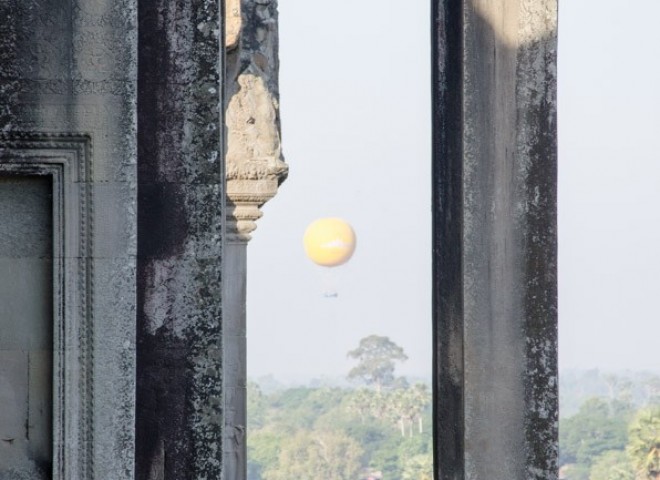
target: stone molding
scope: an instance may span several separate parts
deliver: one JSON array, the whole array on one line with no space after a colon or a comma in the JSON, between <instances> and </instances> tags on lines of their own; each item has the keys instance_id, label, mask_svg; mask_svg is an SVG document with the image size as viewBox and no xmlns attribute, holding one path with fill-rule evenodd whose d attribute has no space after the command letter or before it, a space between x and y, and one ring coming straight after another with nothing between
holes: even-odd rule
<instances>
[{"instance_id":1,"label":"stone molding","mask_svg":"<svg viewBox=\"0 0 660 480\"><path fill-rule=\"evenodd\" d=\"M94 255L92 226L94 213L91 189L91 140L89 136L73 134L24 133L0 133L0 173L15 175L35 175L51 177L53 186L53 291L55 308L53 312L53 383L53 480L65 480L71 478L94 478L94 383L93 379L94 361L94 272L92 259Z\"/></svg>"},{"instance_id":2,"label":"stone molding","mask_svg":"<svg viewBox=\"0 0 660 480\"><path fill-rule=\"evenodd\" d=\"M227 141L226 168L227 192L227 242L248 242L261 214L260 208L277 194L279 185L287 178L288 166L284 161L281 145L278 80L279 61L277 54L277 2L273 0L230 0L227 4L228 13L226 43L228 58L227 104L226 111ZM240 18L239 23L230 15L237 12ZM240 37L233 39L234 32L240 32Z\"/></svg>"}]
</instances>

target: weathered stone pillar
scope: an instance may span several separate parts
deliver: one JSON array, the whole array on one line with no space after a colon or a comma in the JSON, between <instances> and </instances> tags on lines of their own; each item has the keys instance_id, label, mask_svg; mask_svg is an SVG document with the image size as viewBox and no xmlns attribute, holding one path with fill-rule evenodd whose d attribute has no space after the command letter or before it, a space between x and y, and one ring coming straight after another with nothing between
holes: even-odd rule
<instances>
[{"instance_id":1,"label":"weathered stone pillar","mask_svg":"<svg viewBox=\"0 0 660 480\"><path fill-rule=\"evenodd\" d=\"M225 252L224 316L223 320L225 341L224 364L225 417L224 480L245 480L247 474L246 441L246 327L247 245L261 215L260 208L277 193L278 187L289 171L283 160L280 139L277 34L277 2L273 0L230 0L227 4L227 21L226 46L229 51L227 61L227 102L226 113L227 135L227 240Z\"/></svg>"},{"instance_id":2,"label":"weathered stone pillar","mask_svg":"<svg viewBox=\"0 0 660 480\"><path fill-rule=\"evenodd\" d=\"M222 391L222 255L224 216L224 185L222 107L223 83L222 14L217 0L141 0L139 4L138 161L139 200L138 215L138 259L137 454L136 478L141 480L184 479L219 479L222 471L223 396Z\"/></svg>"},{"instance_id":3,"label":"weathered stone pillar","mask_svg":"<svg viewBox=\"0 0 660 480\"><path fill-rule=\"evenodd\" d=\"M435 404L436 412L435 439L437 479L450 480L550 480L556 478L557 432L557 391L556 98L556 0L435 0L434 5L434 173L434 272Z\"/></svg>"},{"instance_id":4,"label":"weathered stone pillar","mask_svg":"<svg viewBox=\"0 0 660 480\"><path fill-rule=\"evenodd\" d=\"M14 219L2 218L0 271L7 296L7 284L16 289L16 298L4 297L0 305L0 388L3 397L0 407L26 417L10 422L0 422L0 478L45 480L94 479L132 480L134 465L136 202L137 198L136 153L137 2L133 0L3 0L0 4L0 173L4 183L0 211ZM39 325L40 332L11 328L12 315L20 325ZM35 290L47 298L28 298Z\"/></svg>"}]
</instances>

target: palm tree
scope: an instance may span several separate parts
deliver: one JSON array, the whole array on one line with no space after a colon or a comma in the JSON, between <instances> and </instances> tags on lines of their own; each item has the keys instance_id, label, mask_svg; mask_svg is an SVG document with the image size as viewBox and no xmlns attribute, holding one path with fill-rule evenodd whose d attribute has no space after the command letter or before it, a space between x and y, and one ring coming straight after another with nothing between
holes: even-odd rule
<instances>
[{"instance_id":1,"label":"palm tree","mask_svg":"<svg viewBox=\"0 0 660 480\"><path fill-rule=\"evenodd\" d=\"M627 451L638 473L639 478L654 480L660 479L660 406L655 406L640 411L629 428L629 443L627 447Z\"/></svg>"},{"instance_id":2,"label":"palm tree","mask_svg":"<svg viewBox=\"0 0 660 480\"><path fill-rule=\"evenodd\" d=\"M372 406L371 404L372 400L371 398L373 394L371 391L364 389L359 389L353 393L349 400L348 405L349 410L356 413L360 416L361 422L363 425L367 417L371 414Z\"/></svg>"},{"instance_id":3,"label":"palm tree","mask_svg":"<svg viewBox=\"0 0 660 480\"><path fill-rule=\"evenodd\" d=\"M423 433L423 414L431 401L431 396L426 384L418 383L413 386L410 390L413 406L413 414L418 423L418 430L420 434Z\"/></svg>"}]
</instances>

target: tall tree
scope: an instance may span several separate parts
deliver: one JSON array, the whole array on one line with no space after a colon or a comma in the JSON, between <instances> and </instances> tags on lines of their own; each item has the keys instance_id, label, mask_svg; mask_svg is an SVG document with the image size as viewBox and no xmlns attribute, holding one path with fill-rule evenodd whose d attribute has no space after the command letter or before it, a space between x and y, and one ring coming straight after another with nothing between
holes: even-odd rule
<instances>
[{"instance_id":1,"label":"tall tree","mask_svg":"<svg viewBox=\"0 0 660 480\"><path fill-rule=\"evenodd\" d=\"M627 451L637 471L640 478L654 479L660 479L660 406L655 406L639 411L631 425L629 431L629 443L627 447Z\"/></svg>"},{"instance_id":2,"label":"tall tree","mask_svg":"<svg viewBox=\"0 0 660 480\"><path fill-rule=\"evenodd\" d=\"M348 357L358 360L357 365L351 369L348 375L348 379L359 379L368 385L374 386L376 390L380 392L382 388L389 387L395 385L397 379L394 375L397 362L401 362L407 360L407 356L404 352L403 348L398 345L385 336L371 335L360 340L359 346L354 350L348 352Z\"/></svg>"}]
</instances>

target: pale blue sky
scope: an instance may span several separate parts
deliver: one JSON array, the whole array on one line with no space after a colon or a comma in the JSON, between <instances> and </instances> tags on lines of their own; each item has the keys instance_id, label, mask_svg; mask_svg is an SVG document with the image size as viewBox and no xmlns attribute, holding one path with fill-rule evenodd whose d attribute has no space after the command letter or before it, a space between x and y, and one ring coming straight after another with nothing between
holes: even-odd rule
<instances>
[{"instance_id":1,"label":"pale blue sky","mask_svg":"<svg viewBox=\"0 0 660 480\"><path fill-rule=\"evenodd\" d=\"M660 298L660 128L660 3L655 0L614 1L610 0L571 0L560 3L559 95L560 295L560 367L598 367L604 369L660 369L660 316L658 306Z\"/></svg>"},{"instance_id":2,"label":"pale blue sky","mask_svg":"<svg viewBox=\"0 0 660 480\"><path fill-rule=\"evenodd\" d=\"M330 4L316 0L280 0L281 94L284 149L291 176L265 210L248 250L248 372L252 377L272 372L276 377L299 377L343 374L351 367L344 354L368 333L387 335L404 347L410 358L401 372L418 375L431 374L430 229L430 132L429 1L409 0L404 5L393 0L338 0ZM584 368L651 368L658 366L660 273L660 70L658 66L660 1L636 0L623 3L610 0L565 0L560 5L559 116L560 188L560 366ZM301 240L306 224L322 216L340 216L353 223L359 243L353 260L327 278L304 257ZM336 299L325 298L322 293L330 281L340 294Z\"/></svg>"},{"instance_id":3,"label":"pale blue sky","mask_svg":"<svg viewBox=\"0 0 660 480\"><path fill-rule=\"evenodd\" d=\"M291 171L278 196L267 205L249 248L248 293L249 374L334 375L345 374L350 366L345 354L363 337L372 333L387 335L405 348L410 358L402 372L430 372L431 357L430 318L430 86L428 9L426 0L409 0L403 9L400 2L388 0L340 0L330 3L315 0L280 0L281 103L284 152ZM308 223L321 216L341 216L352 224L359 240L352 262L332 272L328 280L304 255L301 238ZM336 299L322 296L327 283L333 281L339 295Z\"/></svg>"}]
</instances>

